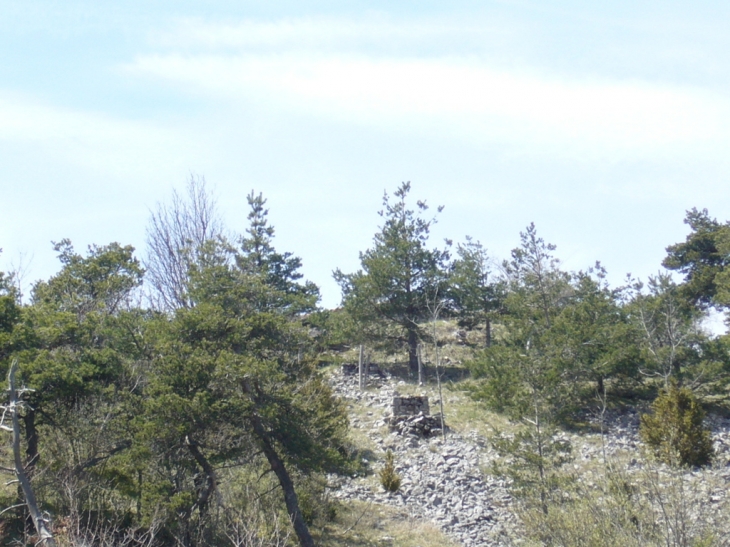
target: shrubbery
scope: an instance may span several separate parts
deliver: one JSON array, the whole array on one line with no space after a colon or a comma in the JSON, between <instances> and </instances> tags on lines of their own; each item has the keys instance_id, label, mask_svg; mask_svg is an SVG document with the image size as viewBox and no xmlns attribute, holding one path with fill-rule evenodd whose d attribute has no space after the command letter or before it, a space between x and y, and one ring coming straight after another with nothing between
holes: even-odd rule
<instances>
[{"instance_id":1,"label":"shrubbery","mask_svg":"<svg viewBox=\"0 0 730 547\"><path fill-rule=\"evenodd\" d=\"M652 405L653 414L646 414L641 417L640 432L641 439L648 445L659 460L668 464L686 466L702 466L710 463L714 454L710 433L703 425L705 413L691 391L685 387L680 387L673 380L667 388L663 390Z\"/></svg>"},{"instance_id":2,"label":"shrubbery","mask_svg":"<svg viewBox=\"0 0 730 547\"><path fill-rule=\"evenodd\" d=\"M401 480L395 469L394 458L393 454L389 449L385 456L385 464L379 473L380 481L384 489L389 492L397 492L400 487Z\"/></svg>"},{"instance_id":3,"label":"shrubbery","mask_svg":"<svg viewBox=\"0 0 730 547\"><path fill-rule=\"evenodd\" d=\"M554 499L546 512L535 506L522 506L519 511L528 545L550 545L566 547L707 547L726 544L725 540L728 536L728 522L720 508L703 508L703 501L707 499L707 492L702 489L713 477L705 475L702 482L691 481L691 475L681 470L673 470L668 473L650 462L642 462L642 470L630 474L620 470L624 464L607 465L605 471L593 474L590 480L567 482L561 499ZM720 482L710 484L721 489Z\"/></svg>"}]
</instances>

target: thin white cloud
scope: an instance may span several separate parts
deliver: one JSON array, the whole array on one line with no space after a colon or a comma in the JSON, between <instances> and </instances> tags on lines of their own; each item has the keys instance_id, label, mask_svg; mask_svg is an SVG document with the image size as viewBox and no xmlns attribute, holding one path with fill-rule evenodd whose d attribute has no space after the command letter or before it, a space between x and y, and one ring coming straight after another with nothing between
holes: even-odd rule
<instances>
[{"instance_id":1,"label":"thin white cloud","mask_svg":"<svg viewBox=\"0 0 730 547\"><path fill-rule=\"evenodd\" d=\"M97 113L81 111L49 105L21 97L15 94L0 93L0 142L5 141L17 145L21 143L42 150L46 156L96 172L108 173L134 180L136 176L146 176L158 170L155 165L169 165L177 163L181 151L192 147L178 132L147 122L132 121Z\"/></svg>"},{"instance_id":2,"label":"thin white cloud","mask_svg":"<svg viewBox=\"0 0 730 547\"><path fill-rule=\"evenodd\" d=\"M514 30L503 25L467 24L460 22L425 20L396 21L384 16L373 14L358 20L320 17L268 21L247 20L231 23L215 23L195 18L182 19L171 31L159 32L149 37L155 45L176 48L234 49L269 48L303 50L301 49L357 46L397 46L445 39L462 44L465 39L478 37L481 42L489 43L514 34Z\"/></svg>"},{"instance_id":3,"label":"thin white cloud","mask_svg":"<svg viewBox=\"0 0 730 547\"><path fill-rule=\"evenodd\" d=\"M730 105L724 99L698 89L662 86L640 82L585 81L554 78L533 72L496 70L476 59L460 58L413 59L409 58L374 59L363 55L272 53L226 55L214 54L185 55L174 53L139 57L129 68L134 72L181 83L202 92L237 101L253 101L346 121L422 133L431 133L481 144L506 144L541 154L554 154L633 157L706 148L728 140L727 126L730 119Z\"/></svg>"}]
</instances>

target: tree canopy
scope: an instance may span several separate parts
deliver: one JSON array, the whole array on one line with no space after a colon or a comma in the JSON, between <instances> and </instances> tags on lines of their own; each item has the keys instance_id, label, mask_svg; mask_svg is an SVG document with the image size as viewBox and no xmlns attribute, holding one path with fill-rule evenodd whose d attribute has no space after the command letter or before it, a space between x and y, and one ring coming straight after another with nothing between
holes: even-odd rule
<instances>
[{"instance_id":1,"label":"tree canopy","mask_svg":"<svg viewBox=\"0 0 730 547\"><path fill-rule=\"evenodd\" d=\"M300 257L277 250L263 194L249 193L247 223L240 234L227 232L203 180L193 178L185 194L174 193L171 203L160 205L151 215L146 261L139 261L132 247L114 242L78 252L67 238L53 244L61 266L55 275L34 284L28 301L23 303L14 275L0 273L0 369L18 360L19 401L11 408L23 434L22 470L36 489L43 510L73 520L79 544L114 544L124 535L129 541L156 547L225 545L236 534L257 545L284 545L273 540L281 526L292 529L300 546L314 546L312 507L326 507L330 473L352 473L359 465L350 443L346 405L332 393L324 363L351 358L353 345L367 343L390 366L406 356L411 374L418 370L420 343L433 344L438 367L445 337L437 329L458 327L450 366L469 378L459 385L481 404L506 416L514 425L513 435L494 438L495 448L511 457L514 486L538 492L540 511L549 514L548 505L562 496L559 468L570 459L570 444L558 434L560 427L581 422L599 404L645 398L675 390L692 403L694 426L700 425L703 396L721 405L730 384L730 336L708 334L701 325L709 309L727 310L730 305L730 225L711 218L706 210L687 211L687 240L667 247L666 272L613 287L600 263L581 271L568 271L558 258L556 246L545 241L531 222L508 257L500 265L478 240L468 237L451 252L450 240L441 248L431 245L431 230L442 208L432 216L425 201L410 202L410 182L384 194L379 225L369 248L359 253L360 268L353 273L333 272L342 292L342 309L320 310L318 286L304 279ZM5 506L0 534L20 533L27 518L19 494L7 489L0 496ZM681 403L667 398L644 423L662 425L659 410L672 417Z\"/></svg>"},{"instance_id":2,"label":"tree canopy","mask_svg":"<svg viewBox=\"0 0 730 547\"><path fill-rule=\"evenodd\" d=\"M667 246L667 255L662 264L668 269L685 275L680 291L692 304L704 309L709 306L726 307L730 304L730 273L727 273L727 267L730 262L730 226L723 224L710 217L707 209L700 210L693 208L687 214L684 222L690 227L691 231L684 242Z\"/></svg>"},{"instance_id":3,"label":"tree canopy","mask_svg":"<svg viewBox=\"0 0 730 547\"><path fill-rule=\"evenodd\" d=\"M361 269L351 274L345 274L338 269L333 273L342 290L344 307L361 325L381 325L380 339L390 341L395 348L403 344L407 346L409 367L414 373L418 370L417 349L419 338L425 336L420 325L429 315L429 309L439 298L446 297L445 284L448 250L429 248L428 243L431 227L436 221L435 217L424 217L428 207L424 201L417 201L415 210L408 207L407 198L411 188L410 183L403 183L394 194L395 201L385 192L383 199L383 209L378 213L384 222L373 238L373 246L360 254Z\"/></svg>"}]
</instances>

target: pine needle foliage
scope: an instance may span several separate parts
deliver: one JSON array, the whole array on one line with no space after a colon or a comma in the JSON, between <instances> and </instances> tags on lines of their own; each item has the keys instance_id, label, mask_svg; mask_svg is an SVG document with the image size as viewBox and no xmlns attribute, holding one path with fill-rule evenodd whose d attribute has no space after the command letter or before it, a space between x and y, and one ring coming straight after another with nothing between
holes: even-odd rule
<instances>
[{"instance_id":1,"label":"pine needle foliage","mask_svg":"<svg viewBox=\"0 0 730 547\"><path fill-rule=\"evenodd\" d=\"M396 492L400 489L401 479L395 470L394 455L389 449L385 456L385 464L379 473L380 481L384 489L389 492Z\"/></svg>"},{"instance_id":2,"label":"pine needle foliage","mask_svg":"<svg viewBox=\"0 0 730 547\"><path fill-rule=\"evenodd\" d=\"M689 388L679 386L673 379L652 404L652 413L641 416L640 433L641 439L653 452L657 459L670 465L689 466L704 466L710 463L714 454L710 433L703 425L705 414L696 398Z\"/></svg>"}]
</instances>

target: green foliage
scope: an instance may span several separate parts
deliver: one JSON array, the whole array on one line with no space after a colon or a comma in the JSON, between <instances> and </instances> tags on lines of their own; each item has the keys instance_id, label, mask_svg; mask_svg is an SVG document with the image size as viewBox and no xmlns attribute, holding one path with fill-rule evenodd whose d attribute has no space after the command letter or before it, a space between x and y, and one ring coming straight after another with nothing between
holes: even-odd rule
<instances>
[{"instance_id":1,"label":"green foliage","mask_svg":"<svg viewBox=\"0 0 730 547\"><path fill-rule=\"evenodd\" d=\"M542 334L546 329L551 327L554 317L568 300L572 293L570 283L571 275L560 269L560 261L552 255L557 246L545 242L537 233L534 222L527 227L525 232L520 233L521 245L511 251L512 259L504 262L503 267L508 278L510 292L506 304L511 315L521 321L522 335L525 339L533 338L533 334Z\"/></svg>"},{"instance_id":2,"label":"green foliage","mask_svg":"<svg viewBox=\"0 0 730 547\"><path fill-rule=\"evenodd\" d=\"M642 498L645 487L617 476L589 491L564 470L572 449L557 427L581 417L597 392L610 395L615 386L637 388L646 376L662 377L669 385L654 404L654 414L642 417L641 436L663 462L702 466L713 458L709 433L702 428L702 411L690 392L671 381L690 379L704 391L724 392L730 370L730 337L709 338L697 328L702 309L726 307L730 301L730 228L693 209L686 219L693 230L686 242L669 248L665 266L686 275L682 286L659 274L643 285L610 289L601 265L577 274L562 270L554 249L528 225L499 276L494 276L482 244L468 237L451 264L448 250L429 248L430 230L437 219L428 217L425 202L408 208L409 182L383 198L382 222L370 248L360 254L361 269L353 274L334 272L343 292L343 309L318 311L319 288L303 279L299 257L275 249L264 197L250 193L248 226L242 236L226 240L203 182L193 179L185 202L177 194L171 207L159 206L150 231L150 300L164 312L141 308L138 297L144 271L131 248L114 243L77 253L67 239L55 244L62 270L34 286L30 303L23 306L12 279L0 273L0 373L11 357L20 359L22 383L33 390L24 393L23 431L26 466L45 510L65 517L70 529L87 531L68 542L99 544L124 536L149 545L199 547L232 544L291 545L292 522L302 545L311 545L306 524L323 527L339 515L326 494L325 473L354 469L346 454L347 412L318 370L336 352L362 342L394 353L408 346L410 366L415 370L417 342L435 341L438 310L469 328L485 328L484 349L461 348L451 358L470 354L471 396L514 421L514 434L492 438L501 458L495 467L509 479L520 502L529 538L548 545L662 545L662 501ZM385 490L395 492L401 485L390 450L378 475ZM22 511L4 513L0 523L23 523ZM687 536L694 546L713 541L705 532ZM16 497L9 488L1 500L9 507ZM491 322L498 322L498 338L491 340ZM423 326L430 319L433 333Z\"/></svg>"},{"instance_id":3,"label":"green foliage","mask_svg":"<svg viewBox=\"0 0 730 547\"><path fill-rule=\"evenodd\" d=\"M274 290L269 293L269 299L264 305L268 308L292 314L310 312L315 309L319 296L319 289L315 284L309 281L302 283L301 264L301 259L288 252L278 253L273 246L274 227L268 224L268 211L265 207L266 201L260 192L257 196L253 191L247 197L250 210L248 217L249 223L245 236L240 238L241 252L235 256L237 265L242 272L261 278L264 285Z\"/></svg>"},{"instance_id":4,"label":"green foliage","mask_svg":"<svg viewBox=\"0 0 730 547\"><path fill-rule=\"evenodd\" d=\"M379 342L385 349L394 350L405 344L408 348L409 366L413 373L418 370L417 349L419 337L423 336L419 323L429 316L429 304L439 292L444 293L445 264L449 256L447 251L427 248L431 226L435 223L435 218L425 219L422 215L428 208L424 201L417 201L417 211L408 208L406 201L410 188L410 183L403 183L394 194L397 199L394 204L386 192L383 199L383 209L378 213L384 220L379 232L375 234L372 248L360 253L361 270L351 274L345 274L338 269L334 273L334 277L341 287L344 307L360 325L365 326L365 333L371 333L371 340Z\"/></svg>"},{"instance_id":5,"label":"green foliage","mask_svg":"<svg viewBox=\"0 0 730 547\"><path fill-rule=\"evenodd\" d=\"M572 459L572 448L569 441L558 437L556 429L549 424L534 421L525 423L512 437L498 433L490 440L503 460L495 461L493 467L495 474L508 477L511 481L513 492L527 504L539 507L546 514L556 498L560 498L565 487L571 478L561 472L561 468Z\"/></svg>"},{"instance_id":6,"label":"green foliage","mask_svg":"<svg viewBox=\"0 0 730 547\"><path fill-rule=\"evenodd\" d=\"M727 538L728 526L711 511L700 505L705 497L700 491L694 491L691 481L681 474L660 473L650 467L631 475L617 470L620 466L609 465L605 470L594 473L590 481L574 481L567 483L558 502L551 505L547 514L537 507L521 507L520 515L529 545L558 545L566 547L663 547L670 545L677 547L707 547L724 544L721 538Z\"/></svg>"},{"instance_id":7,"label":"green foliage","mask_svg":"<svg viewBox=\"0 0 730 547\"><path fill-rule=\"evenodd\" d=\"M557 367L576 382L583 382L586 388L580 396L591 399L595 394L594 386L603 393L605 379L635 380L638 375L637 365L639 352L637 342L638 337L622 305L625 288L611 289L605 281L606 273L599 263L594 268L574 274L571 285L574 292L555 318L550 333L551 352L557 362Z\"/></svg>"},{"instance_id":8,"label":"green foliage","mask_svg":"<svg viewBox=\"0 0 730 547\"><path fill-rule=\"evenodd\" d=\"M267 225L263 198L250 195L251 227L239 250L221 240L206 242L201 249L201 260L190 269L187 291L191 306L176 309L171 316L159 316L154 324L155 348L145 391L144 426L137 442L150 447L158 484L154 501L178 520L179 534L200 528L207 518L218 482L216 469L244 464L257 451L265 455L269 470L274 472L284 492L285 504L301 542L308 533L305 522L311 511L305 515L298 503L292 476L308 477L320 471L336 471L344 460L339 448L343 445L347 422L343 407L316 371L316 347L302 324L303 312L313 309L318 292L311 283L300 284L299 259L275 252L271 240L273 229Z\"/></svg>"},{"instance_id":9,"label":"green foliage","mask_svg":"<svg viewBox=\"0 0 730 547\"><path fill-rule=\"evenodd\" d=\"M493 410L507 413L512 419L519 420L525 418L553 424L568 417L579 403L576 393L580 386L577 382L578 374L574 362L564 359L565 339L556 345L556 320L569 303L574 291L570 283L570 276L559 269L559 262L551 254L555 247L538 238L534 224L521 234L522 246L512 251L513 261L505 265L509 283L509 292L505 301L505 314L501 319L506 331L497 344L476 354L474 359L466 363L476 380L473 396L480 398Z\"/></svg>"},{"instance_id":10,"label":"green foliage","mask_svg":"<svg viewBox=\"0 0 730 547\"><path fill-rule=\"evenodd\" d=\"M379 473L380 483L386 491L394 493L400 489L401 479L397 473L395 467L394 455L389 449L385 456L385 462L383 467Z\"/></svg>"},{"instance_id":11,"label":"green foliage","mask_svg":"<svg viewBox=\"0 0 730 547\"><path fill-rule=\"evenodd\" d=\"M710 464L714 454L710 433L704 426L703 422L705 415L699 403L691 391L685 387L680 387L674 380L663 390L652 405L652 414L645 414L641 418L640 436L659 460L671 465L692 466L701 466Z\"/></svg>"},{"instance_id":12,"label":"green foliage","mask_svg":"<svg viewBox=\"0 0 730 547\"><path fill-rule=\"evenodd\" d=\"M309 336L313 341L318 349L323 352L338 352L349 349L358 337L358 327L351 315L341 309L333 310L320 310L308 315L305 321L305 325L310 329Z\"/></svg>"},{"instance_id":13,"label":"green foliage","mask_svg":"<svg viewBox=\"0 0 730 547\"><path fill-rule=\"evenodd\" d=\"M470 393L473 398L482 402L491 410L518 418L526 411L525 404L528 399L525 386L522 381L522 375L524 371L523 360L527 357L504 345L497 345L476 354L475 358L466 363L475 381L470 387Z\"/></svg>"},{"instance_id":14,"label":"green foliage","mask_svg":"<svg viewBox=\"0 0 730 547\"><path fill-rule=\"evenodd\" d=\"M21 363L20 382L33 390L23 393L25 407L21 419L26 471L35 479L36 493L46 508L59 515L75 515L90 521L108 517L116 522L127 521L128 512L139 490L124 454L130 447L141 394L140 381L145 365L145 321L148 312L131 307L133 294L140 284L144 272L133 254L133 248L113 243L104 247L91 246L85 256L76 253L68 240L55 245L62 266L61 270L47 281L34 285L30 305L16 306L20 313L15 334L14 355Z\"/></svg>"},{"instance_id":15,"label":"green foliage","mask_svg":"<svg viewBox=\"0 0 730 547\"><path fill-rule=\"evenodd\" d=\"M301 319L315 308L319 290L313 284L301 281L300 260L289 253L278 254L272 244L273 229L267 225L263 197L250 195L251 227L239 250L220 238L195 242L195 256L171 293L165 314L132 307L133 292L139 287L144 273L129 246L90 247L85 257L76 253L67 239L56 245L63 269L49 280L35 284L31 305L20 309L10 289L0 288L0 351L20 355L22 382L35 390L25 394L28 405L23 419L29 473L42 462L45 478L37 483L39 496L51 511L91 520L106 515L119 526L156 528L159 544L216 545L225 541L216 516L221 470L250 466L273 472L286 495L276 508L284 511L283 527L294 519L300 539L308 534L296 502L294 477L302 478L309 516L320 522L321 499L307 496L317 488L313 478L321 471L334 472L347 465L344 447L347 418L344 408L315 368L318 348ZM29 335L22 345L12 344L19 323ZM245 518L231 520L230 525L243 531ZM286 537L279 528L268 531L264 534Z\"/></svg>"},{"instance_id":16,"label":"green foliage","mask_svg":"<svg viewBox=\"0 0 730 547\"><path fill-rule=\"evenodd\" d=\"M0 361L6 359L12 351L19 349L23 346L23 336L18 327L21 321L21 308L18 304L18 296L17 292L11 283L12 279L0 271Z\"/></svg>"},{"instance_id":17,"label":"green foliage","mask_svg":"<svg viewBox=\"0 0 730 547\"><path fill-rule=\"evenodd\" d=\"M472 329L476 328L479 324L484 324L485 336L484 346L491 346L491 322L502 310L506 287L503 280L492 280L489 258L481 243L467 236L466 243L457 245L457 258L451 264L448 281L448 295L460 325Z\"/></svg>"},{"instance_id":18,"label":"green foliage","mask_svg":"<svg viewBox=\"0 0 730 547\"><path fill-rule=\"evenodd\" d=\"M71 312L82 315L95 311L113 314L124 305L134 289L141 285L144 272L138 260L133 256L134 248L130 246L123 247L116 243L100 247L93 245L89 247L88 255L84 257L76 253L71 243L67 238L58 243L54 243L54 250L59 253L59 260L63 266L62 271L46 283L40 282L33 287L32 302L54 306L58 311Z\"/></svg>"},{"instance_id":19,"label":"green foliage","mask_svg":"<svg viewBox=\"0 0 730 547\"><path fill-rule=\"evenodd\" d=\"M662 263L665 267L684 275L684 282L681 287L682 296L689 302L702 308L713 306L725 307L729 302L730 272L725 271L729 263L730 249L730 226L723 224L710 217L706 209L700 210L693 208L687 214L684 222L692 228L684 243L678 243L667 247L667 256Z\"/></svg>"},{"instance_id":20,"label":"green foliage","mask_svg":"<svg viewBox=\"0 0 730 547\"><path fill-rule=\"evenodd\" d=\"M306 477L302 477L299 481L297 492L301 509L306 522L309 526L316 525L322 526L327 523L331 523L336 519L338 507L337 502L331 499L328 495L327 480L321 475L311 475Z\"/></svg>"}]
</instances>

